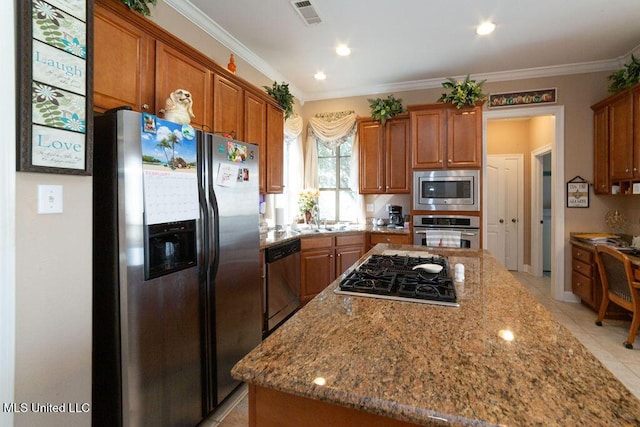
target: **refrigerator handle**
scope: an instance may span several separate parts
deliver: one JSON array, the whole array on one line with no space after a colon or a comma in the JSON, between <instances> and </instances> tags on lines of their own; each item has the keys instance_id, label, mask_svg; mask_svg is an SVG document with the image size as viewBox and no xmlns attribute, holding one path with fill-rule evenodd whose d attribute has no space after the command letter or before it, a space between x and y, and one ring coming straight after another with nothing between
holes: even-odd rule
<instances>
[{"instance_id":1,"label":"refrigerator handle","mask_svg":"<svg viewBox=\"0 0 640 427\"><path fill-rule=\"evenodd\" d=\"M216 279L219 263L220 240L219 209L213 185L214 181L212 166L209 169L210 178L208 181L208 196L210 208L213 212L209 220L210 228L212 228L212 233L209 233L211 246L209 251L211 255L211 275L212 281ZM208 161L211 166L213 162L210 154Z\"/></svg>"},{"instance_id":2,"label":"refrigerator handle","mask_svg":"<svg viewBox=\"0 0 640 427\"><path fill-rule=\"evenodd\" d=\"M198 194L201 217L201 254L200 259L202 267L199 270L199 277L200 283L206 283L207 277L207 273L209 270L210 259L209 252L209 238L210 234L209 227L210 222L209 217L209 210L207 206L206 191L206 165L202 159L205 159L205 146L204 137L201 132L196 132L197 142L197 168Z\"/></svg>"}]
</instances>

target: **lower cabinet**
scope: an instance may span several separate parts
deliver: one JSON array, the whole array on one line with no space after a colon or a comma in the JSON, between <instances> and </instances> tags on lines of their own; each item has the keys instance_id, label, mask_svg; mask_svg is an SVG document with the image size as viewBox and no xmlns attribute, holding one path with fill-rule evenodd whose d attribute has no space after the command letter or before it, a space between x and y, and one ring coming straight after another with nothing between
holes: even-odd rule
<instances>
[{"instance_id":1,"label":"lower cabinet","mask_svg":"<svg viewBox=\"0 0 640 427\"><path fill-rule=\"evenodd\" d=\"M348 268L365 254L365 233L358 234L302 238L301 243L301 288L300 292L302 304L305 304L323 290Z\"/></svg>"},{"instance_id":2,"label":"lower cabinet","mask_svg":"<svg viewBox=\"0 0 640 427\"><path fill-rule=\"evenodd\" d=\"M367 250L369 250L379 243L392 244L405 244L409 245L413 244L412 241L412 236L409 234L401 234L381 233L377 233L373 232L369 233L368 244Z\"/></svg>"},{"instance_id":3,"label":"lower cabinet","mask_svg":"<svg viewBox=\"0 0 640 427\"><path fill-rule=\"evenodd\" d=\"M581 298L581 301L598 313L602 299L602 286L599 275L595 252L595 248L572 244L572 292ZM613 319L631 319L630 312L610 302L604 318Z\"/></svg>"}]
</instances>

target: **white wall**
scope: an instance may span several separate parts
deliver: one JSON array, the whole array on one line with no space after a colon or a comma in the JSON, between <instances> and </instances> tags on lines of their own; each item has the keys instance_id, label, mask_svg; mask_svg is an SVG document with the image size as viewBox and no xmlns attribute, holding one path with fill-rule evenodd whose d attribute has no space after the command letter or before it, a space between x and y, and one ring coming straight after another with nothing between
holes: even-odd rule
<instances>
[{"instance_id":1,"label":"white wall","mask_svg":"<svg viewBox=\"0 0 640 427\"><path fill-rule=\"evenodd\" d=\"M10 142L15 141L15 120L12 120L16 112L15 103L0 103L0 117L4 117L2 126L4 143L0 144L0 344L0 404L14 402L15 324L15 217L15 146ZM15 78L14 33L14 3L5 1L0 3L0 51L4 53L4 64L3 77L0 81L0 91L9 99L15 99L15 87L13 83ZM13 422L13 413L0 411L0 426L10 426Z\"/></svg>"}]
</instances>

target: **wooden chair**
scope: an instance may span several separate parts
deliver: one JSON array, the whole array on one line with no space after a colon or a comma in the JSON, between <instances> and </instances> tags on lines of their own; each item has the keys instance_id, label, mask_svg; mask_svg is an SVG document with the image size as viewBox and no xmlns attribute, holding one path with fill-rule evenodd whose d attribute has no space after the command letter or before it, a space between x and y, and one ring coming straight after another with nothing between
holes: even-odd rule
<instances>
[{"instance_id":1,"label":"wooden chair","mask_svg":"<svg viewBox=\"0 0 640 427\"><path fill-rule=\"evenodd\" d=\"M596 325L601 326L607 308L610 301L633 313L632 321L629 330L628 339L624 343L625 347L632 349L634 341L640 325L640 297L637 290L640 289L640 282L634 280L633 272L630 261L627 255L607 245L596 245L596 258L603 290L602 301L599 310Z\"/></svg>"}]
</instances>

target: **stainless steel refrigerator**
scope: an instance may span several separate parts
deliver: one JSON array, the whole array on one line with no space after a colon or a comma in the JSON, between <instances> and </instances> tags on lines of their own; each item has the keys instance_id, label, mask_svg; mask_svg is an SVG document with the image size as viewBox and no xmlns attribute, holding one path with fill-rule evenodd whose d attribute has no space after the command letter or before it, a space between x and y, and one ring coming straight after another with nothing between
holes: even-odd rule
<instances>
[{"instance_id":1,"label":"stainless steel refrigerator","mask_svg":"<svg viewBox=\"0 0 640 427\"><path fill-rule=\"evenodd\" d=\"M93 215L93 343L92 426L194 426L228 396L238 383L231 379L229 371L235 362L260 342L262 328L261 289L259 273L258 194L258 150L255 146L200 132L145 114L122 110L96 117L94 136Z\"/></svg>"}]
</instances>

